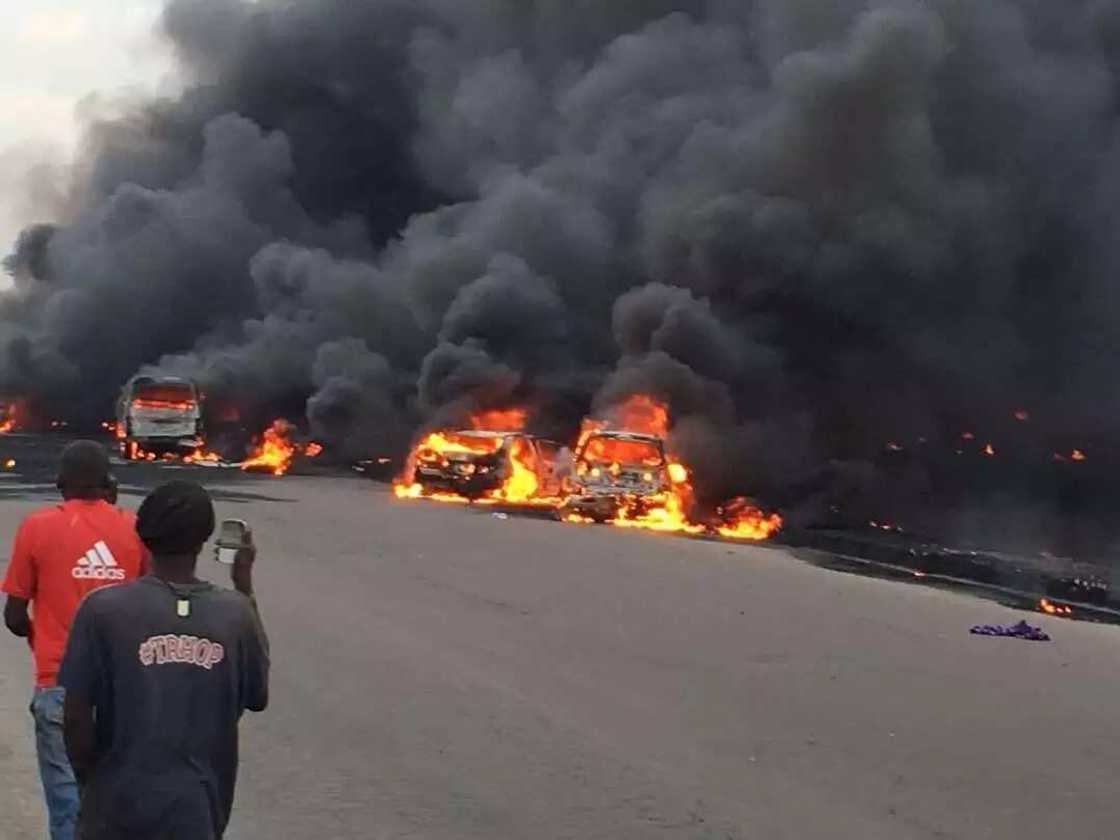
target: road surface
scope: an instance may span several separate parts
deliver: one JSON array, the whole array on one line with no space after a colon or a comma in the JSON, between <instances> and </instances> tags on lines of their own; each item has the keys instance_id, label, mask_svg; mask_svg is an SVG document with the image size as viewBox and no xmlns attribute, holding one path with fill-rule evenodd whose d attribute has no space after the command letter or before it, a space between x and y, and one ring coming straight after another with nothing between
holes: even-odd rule
<instances>
[{"instance_id":1,"label":"road surface","mask_svg":"<svg viewBox=\"0 0 1120 840\"><path fill-rule=\"evenodd\" d=\"M641 840L667 838L782 840L1115 837L1118 821L1120 671L1117 629L1026 615L1052 632L1051 644L972 637L970 624L1018 620L1020 614L990 602L917 586L839 574L804 563L785 550L723 544L521 518L499 519L487 511L392 500L383 486L347 477L243 478L201 469L188 473L210 483L219 496L219 514L249 520L261 546L257 589L274 652L272 708L243 722L243 762L230 840L367 838ZM0 639L0 784L5 840L38 840L44 833L29 719L30 662L21 641ZM0 558L20 517L51 494L41 480L13 475L0 482ZM137 494L163 474L151 467L121 475ZM204 576L221 574L206 558Z\"/></svg>"}]
</instances>

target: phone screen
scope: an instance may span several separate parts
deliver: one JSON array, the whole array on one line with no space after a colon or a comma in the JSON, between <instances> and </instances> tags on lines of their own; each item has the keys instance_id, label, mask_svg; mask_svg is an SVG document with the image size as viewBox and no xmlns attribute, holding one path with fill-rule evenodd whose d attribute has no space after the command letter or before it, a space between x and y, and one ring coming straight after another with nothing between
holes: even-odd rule
<instances>
[{"instance_id":1,"label":"phone screen","mask_svg":"<svg viewBox=\"0 0 1120 840\"><path fill-rule=\"evenodd\" d=\"M246 525L243 521L230 519L222 522L220 526L218 540L219 545L227 547L234 547L242 545L245 541L245 537L247 529Z\"/></svg>"},{"instance_id":2,"label":"phone screen","mask_svg":"<svg viewBox=\"0 0 1120 840\"><path fill-rule=\"evenodd\" d=\"M240 520L229 519L221 522L216 543L215 558L218 562L228 566L233 564L239 548L245 544L248 530L246 523Z\"/></svg>"}]
</instances>

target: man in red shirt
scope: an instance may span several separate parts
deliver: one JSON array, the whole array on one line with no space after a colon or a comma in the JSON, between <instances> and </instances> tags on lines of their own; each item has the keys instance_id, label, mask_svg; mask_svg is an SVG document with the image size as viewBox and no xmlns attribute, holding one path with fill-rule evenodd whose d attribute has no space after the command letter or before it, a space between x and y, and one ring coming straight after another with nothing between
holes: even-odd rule
<instances>
[{"instance_id":1,"label":"man in red shirt","mask_svg":"<svg viewBox=\"0 0 1120 840\"><path fill-rule=\"evenodd\" d=\"M79 800L76 780L66 756L63 735L63 689L55 684L73 618L84 595L98 588L133 580L146 571L147 554L135 530L135 515L114 507L115 487L106 450L94 441L78 441L68 445L61 456L57 484L64 502L30 514L19 527L2 588L8 597L4 610L5 624L14 635L30 640L35 665L36 685L31 711L35 721L38 760L49 814L51 840L74 840Z\"/></svg>"}]
</instances>

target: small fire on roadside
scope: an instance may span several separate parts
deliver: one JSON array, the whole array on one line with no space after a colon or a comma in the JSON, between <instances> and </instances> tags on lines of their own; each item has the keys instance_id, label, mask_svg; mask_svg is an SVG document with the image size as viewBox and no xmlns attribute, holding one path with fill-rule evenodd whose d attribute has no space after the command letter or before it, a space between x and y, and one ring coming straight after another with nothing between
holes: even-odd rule
<instances>
[{"instance_id":1,"label":"small fire on roadside","mask_svg":"<svg viewBox=\"0 0 1120 840\"><path fill-rule=\"evenodd\" d=\"M289 469L296 450L290 438L295 429L287 420L277 419L265 431L259 444L251 456L241 464L241 469L247 471L267 471L276 476L284 475Z\"/></svg>"},{"instance_id":2,"label":"small fire on roadside","mask_svg":"<svg viewBox=\"0 0 1120 840\"><path fill-rule=\"evenodd\" d=\"M323 450L322 444L314 442L303 444L298 443L293 440L296 430L295 425L284 419L277 419L264 432L259 443L251 456L241 464L242 471L268 472L275 476L281 476L287 473L296 455L300 454L313 458L321 454Z\"/></svg>"},{"instance_id":3,"label":"small fire on roadside","mask_svg":"<svg viewBox=\"0 0 1120 840\"><path fill-rule=\"evenodd\" d=\"M1058 604L1051 601L1047 598L1043 598L1039 601L1038 608L1041 612L1051 615L1058 616L1069 616L1073 614L1073 610L1069 605Z\"/></svg>"},{"instance_id":4,"label":"small fire on roadside","mask_svg":"<svg viewBox=\"0 0 1120 840\"><path fill-rule=\"evenodd\" d=\"M1088 456L1081 449L1075 449L1068 454L1057 452L1053 453L1052 460L1056 462L1084 462L1088 460Z\"/></svg>"},{"instance_id":5,"label":"small fire on roadside","mask_svg":"<svg viewBox=\"0 0 1120 840\"><path fill-rule=\"evenodd\" d=\"M779 532L784 524L781 516L777 513L766 514L755 506L751 500L740 497L729 502L720 507L718 514L727 524L717 526L718 535L727 538L760 541L769 539Z\"/></svg>"}]
</instances>

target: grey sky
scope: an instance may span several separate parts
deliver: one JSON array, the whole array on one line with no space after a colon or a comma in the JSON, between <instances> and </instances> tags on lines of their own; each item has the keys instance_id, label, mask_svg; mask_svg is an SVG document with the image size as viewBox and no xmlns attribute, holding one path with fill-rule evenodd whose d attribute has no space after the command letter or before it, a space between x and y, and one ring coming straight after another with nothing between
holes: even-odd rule
<instances>
[{"instance_id":1,"label":"grey sky","mask_svg":"<svg viewBox=\"0 0 1120 840\"><path fill-rule=\"evenodd\" d=\"M72 155L79 135L79 107L94 107L98 101L131 91L152 91L170 84L170 61L152 31L164 0L5 0L4 26L0 28L0 250L6 251L21 226L49 215L50 202L43 197L59 179L59 166Z\"/></svg>"}]
</instances>

